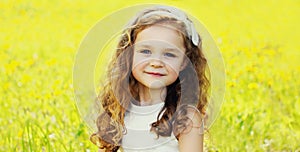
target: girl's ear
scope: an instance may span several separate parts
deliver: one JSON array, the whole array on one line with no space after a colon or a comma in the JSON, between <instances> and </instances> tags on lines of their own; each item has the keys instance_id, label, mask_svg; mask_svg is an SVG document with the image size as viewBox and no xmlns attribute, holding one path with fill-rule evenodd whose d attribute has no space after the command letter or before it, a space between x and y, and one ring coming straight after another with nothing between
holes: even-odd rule
<instances>
[{"instance_id":1,"label":"girl's ear","mask_svg":"<svg viewBox=\"0 0 300 152\"><path fill-rule=\"evenodd\" d=\"M184 70L188 63L188 60L185 58L182 63L180 69L180 71Z\"/></svg>"}]
</instances>

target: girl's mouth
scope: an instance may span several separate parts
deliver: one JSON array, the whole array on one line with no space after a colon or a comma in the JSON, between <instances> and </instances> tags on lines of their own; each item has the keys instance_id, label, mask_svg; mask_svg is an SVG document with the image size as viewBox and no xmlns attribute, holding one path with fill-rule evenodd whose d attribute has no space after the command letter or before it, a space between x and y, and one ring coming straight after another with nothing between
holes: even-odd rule
<instances>
[{"instance_id":1,"label":"girl's mouth","mask_svg":"<svg viewBox=\"0 0 300 152\"><path fill-rule=\"evenodd\" d=\"M155 72L144 72L147 74L155 76L164 76L166 75L161 73Z\"/></svg>"}]
</instances>

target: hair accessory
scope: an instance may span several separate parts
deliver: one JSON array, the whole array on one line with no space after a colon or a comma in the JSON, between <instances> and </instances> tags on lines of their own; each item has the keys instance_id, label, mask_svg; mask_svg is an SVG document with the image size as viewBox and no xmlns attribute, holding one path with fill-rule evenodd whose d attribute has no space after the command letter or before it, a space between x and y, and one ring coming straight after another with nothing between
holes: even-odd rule
<instances>
[{"instance_id":1,"label":"hair accessory","mask_svg":"<svg viewBox=\"0 0 300 152\"><path fill-rule=\"evenodd\" d=\"M171 17L183 22L186 26L186 30L189 38L191 39L193 44L196 46L198 46L199 42L199 39L198 34L192 22L187 18L186 14L185 14L181 11L173 7L170 7L161 6L157 7L157 10L152 11L148 13L147 13L141 17L141 19L151 17L149 16L156 15L163 15Z\"/></svg>"}]
</instances>

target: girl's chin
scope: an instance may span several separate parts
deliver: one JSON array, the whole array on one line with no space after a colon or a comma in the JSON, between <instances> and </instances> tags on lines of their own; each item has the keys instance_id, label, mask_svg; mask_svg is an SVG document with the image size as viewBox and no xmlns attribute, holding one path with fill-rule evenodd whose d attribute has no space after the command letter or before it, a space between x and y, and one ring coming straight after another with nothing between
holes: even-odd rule
<instances>
[{"instance_id":1,"label":"girl's chin","mask_svg":"<svg viewBox=\"0 0 300 152\"><path fill-rule=\"evenodd\" d=\"M145 84L142 85L150 89L162 89L166 87L165 83L164 83L160 81L152 81L152 82Z\"/></svg>"}]
</instances>

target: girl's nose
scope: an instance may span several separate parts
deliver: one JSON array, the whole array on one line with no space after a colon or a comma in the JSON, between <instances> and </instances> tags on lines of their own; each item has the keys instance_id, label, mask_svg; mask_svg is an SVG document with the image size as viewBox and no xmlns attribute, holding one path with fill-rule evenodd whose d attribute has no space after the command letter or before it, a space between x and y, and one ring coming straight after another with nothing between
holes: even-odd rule
<instances>
[{"instance_id":1,"label":"girl's nose","mask_svg":"<svg viewBox=\"0 0 300 152\"><path fill-rule=\"evenodd\" d=\"M152 59L151 61L150 59L150 66L154 68L160 68L164 66L164 63L160 60L156 59Z\"/></svg>"}]
</instances>

